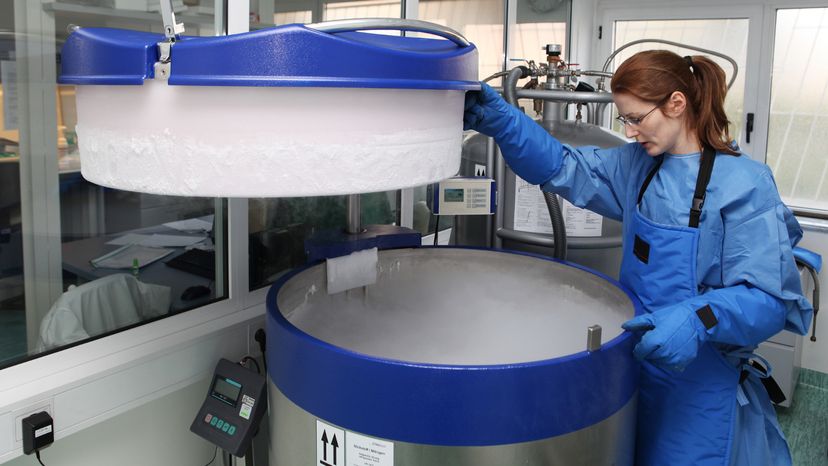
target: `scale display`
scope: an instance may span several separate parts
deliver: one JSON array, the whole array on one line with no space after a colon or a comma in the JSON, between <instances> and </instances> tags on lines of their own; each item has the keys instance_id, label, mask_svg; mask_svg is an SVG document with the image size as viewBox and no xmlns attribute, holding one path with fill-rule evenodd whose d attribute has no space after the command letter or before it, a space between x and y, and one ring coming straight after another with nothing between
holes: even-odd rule
<instances>
[{"instance_id":1,"label":"scale display","mask_svg":"<svg viewBox=\"0 0 828 466\"><path fill-rule=\"evenodd\" d=\"M224 377L220 375L217 375L214 380L211 396L220 400L232 406L235 406L238 400L242 387L239 383L229 378Z\"/></svg>"}]
</instances>

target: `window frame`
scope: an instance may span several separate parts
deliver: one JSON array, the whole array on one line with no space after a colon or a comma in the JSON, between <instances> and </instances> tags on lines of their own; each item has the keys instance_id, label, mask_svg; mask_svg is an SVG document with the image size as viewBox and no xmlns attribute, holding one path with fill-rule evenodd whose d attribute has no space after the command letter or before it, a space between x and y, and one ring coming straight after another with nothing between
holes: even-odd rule
<instances>
[{"instance_id":1,"label":"window frame","mask_svg":"<svg viewBox=\"0 0 828 466\"><path fill-rule=\"evenodd\" d=\"M45 409L56 419L55 438L59 439L208 377L220 357L239 359L246 354L259 354L258 346L253 337L256 330L264 327L265 301L268 288L248 292L248 200L227 198L227 240L228 282L227 299L40 356L0 370L0 464L21 455L20 418ZM32 156L21 158L21 205L24 227L35 239L24 244L24 291L34 297L38 309L47 309L62 291L58 167L50 161L57 146L55 112L29 112L29 119L21 127L21 146ZM31 35L21 35L16 44L22 56L35 58L21 61L26 84L21 91L21 98L34 108L55 108L55 93L47 80L29 77L56 75L55 41L30 40ZM28 5L19 0L14 14L16 24L23 24L38 37L55 37L55 20L35 5ZM246 28L249 16L247 2L229 2L226 14L216 13L216 30L223 30L222 17L233 28ZM28 334L40 327L27 322ZM219 11L223 2L216 0Z\"/></svg>"},{"instance_id":2,"label":"window frame","mask_svg":"<svg viewBox=\"0 0 828 466\"><path fill-rule=\"evenodd\" d=\"M760 98L755 121L755 128L759 128L762 132L763 152L766 151L768 141L772 91L772 78L777 22L776 24L778 10L789 9L822 8L828 8L828 1L806 0L793 0L785 1L778 0L764 2L764 28L762 37L763 41L762 46L763 50L762 59L758 72L760 80L759 85ZM828 210L815 209L806 207L797 207L792 209L797 216L824 220L828 220Z\"/></svg>"},{"instance_id":3,"label":"window frame","mask_svg":"<svg viewBox=\"0 0 828 466\"><path fill-rule=\"evenodd\" d=\"M752 71L759 66L763 43L754 38L761 38L764 27L764 13L761 5L717 5L703 6L681 1L668 7L661 5L657 7L646 1L632 1L621 7L604 8L600 13L603 38L595 42L595 57L608 57L614 50L615 21L680 20L728 19L749 19L748 44L745 69L740 69L739 73L745 75L745 86L743 98L743 116L754 112L754 129L751 135L751 142L747 144L745 128L741 130L738 144L747 154L764 154L767 130L763 136L759 130L761 127L756 120L759 116L759 88L760 84L757 73ZM599 65L596 61L596 66L603 66L603 60Z\"/></svg>"},{"instance_id":4,"label":"window frame","mask_svg":"<svg viewBox=\"0 0 828 466\"><path fill-rule=\"evenodd\" d=\"M720 2L709 0L692 1L688 0L674 0L667 8L664 1L644 0L596 0L594 15L602 20L597 24L603 28L603 40L595 40L597 35L592 37L591 49L595 59L589 62L598 67L603 66L603 59L611 53L612 44L613 20L624 20L705 19L710 18L739 17L750 19L748 51L745 70L739 70L746 75L745 89L744 114L754 113L754 125L750 145L745 142L745 131L741 132L739 143L742 149L764 163L768 146L773 57L775 38L777 11L781 9L828 8L828 0L733 0L723 7ZM828 211L797 207L794 212L797 216L824 219L828 219ZM573 23L589 24L590 19L580 15Z\"/></svg>"}]
</instances>

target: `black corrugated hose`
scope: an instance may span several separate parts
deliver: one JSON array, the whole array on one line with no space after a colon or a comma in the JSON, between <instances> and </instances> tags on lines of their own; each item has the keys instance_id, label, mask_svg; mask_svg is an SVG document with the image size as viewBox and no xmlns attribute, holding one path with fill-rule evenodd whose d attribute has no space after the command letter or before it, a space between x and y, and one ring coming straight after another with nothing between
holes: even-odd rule
<instances>
[{"instance_id":1,"label":"black corrugated hose","mask_svg":"<svg viewBox=\"0 0 828 466\"><path fill-rule=\"evenodd\" d=\"M565 261L567 253L567 242L564 218L556 195L548 192L543 192L552 225L554 242L553 253L553 257ZM528 77L530 73L528 68L524 66L518 66L510 71L504 80L503 89L503 95L505 100L520 109L516 97L517 80Z\"/></svg>"}]
</instances>

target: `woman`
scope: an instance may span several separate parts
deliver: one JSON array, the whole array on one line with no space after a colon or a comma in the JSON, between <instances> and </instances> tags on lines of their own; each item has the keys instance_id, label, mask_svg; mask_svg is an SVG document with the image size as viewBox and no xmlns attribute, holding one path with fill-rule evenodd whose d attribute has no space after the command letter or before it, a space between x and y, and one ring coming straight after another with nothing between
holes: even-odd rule
<instances>
[{"instance_id":1,"label":"woman","mask_svg":"<svg viewBox=\"0 0 828 466\"><path fill-rule=\"evenodd\" d=\"M564 146L517 109L507 104L489 87L467 95L464 126L494 137L511 169L522 178L599 214L624 221L624 249L620 280L638 296L647 311L622 325L641 337L633 353L642 362L636 447L636 465L791 465L791 456L760 378L764 374L748 362L756 345L784 328L805 334L813 311L803 295L791 248L803 235L797 221L781 201L769 168L738 152L730 138L723 104L726 92L725 74L719 66L703 56L681 57L669 51L645 51L623 62L612 78L612 95L627 136L637 142L606 150Z\"/></svg>"}]
</instances>

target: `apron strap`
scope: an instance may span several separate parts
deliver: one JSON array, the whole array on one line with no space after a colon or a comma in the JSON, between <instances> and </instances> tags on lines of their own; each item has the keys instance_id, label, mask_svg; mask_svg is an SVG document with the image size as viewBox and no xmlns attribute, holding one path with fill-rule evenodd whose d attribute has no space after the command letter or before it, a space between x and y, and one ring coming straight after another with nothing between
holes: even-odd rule
<instances>
[{"instance_id":1,"label":"apron strap","mask_svg":"<svg viewBox=\"0 0 828 466\"><path fill-rule=\"evenodd\" d=\"M664 155L660 155L657 159L655 164L646 177L640 188L637 200L637 204L640 204L643 197L644 193L649 185L653 178L660 168L664 160Z\"/></svg>"},{"instance_id":2,"label":"apron strap","mask_svg":"<svg viewBox=\"0 0 828 466\"><path fill-rule=\"evenodd\" d=\"M690 211L690 215L689 226L694 228L698 227L703 206L706 195L706 189L710 180L715 160L715 152L708 147L705 147L701 155L700 166L694 195Z\"/></svg>"},{"instance_id":3,"label":"apron strap","mask_svg":"<svg viewBox=\"0 0 828 466\"><path fill-rule=\"evenodd\" d=\"M700 218L706 195L706 190L710 180L715 160L715 153L711 148L705 147L701 155L699 170L694 194L691 206L688 225L693 228L699 227ZM664 155L661 155L646 177L640 188L636 203L640 204L646 190L652 180L660 168L664 160Z\"/></svg>"},{"instance_id":4,"label":"apron strap","mask_svg":"<svg viewBox=\"0 0 828 466\"><path fill-rule=\"evenodd\" d=\"M772 403L779 404L786 400L786 396L776 381L770 374L769 367L766 367L754 360L750 360L742 369L740 376L739 384L743 383L751 373L757 375L760 381L767 392Z\"/></svg>"}]
</instances>

